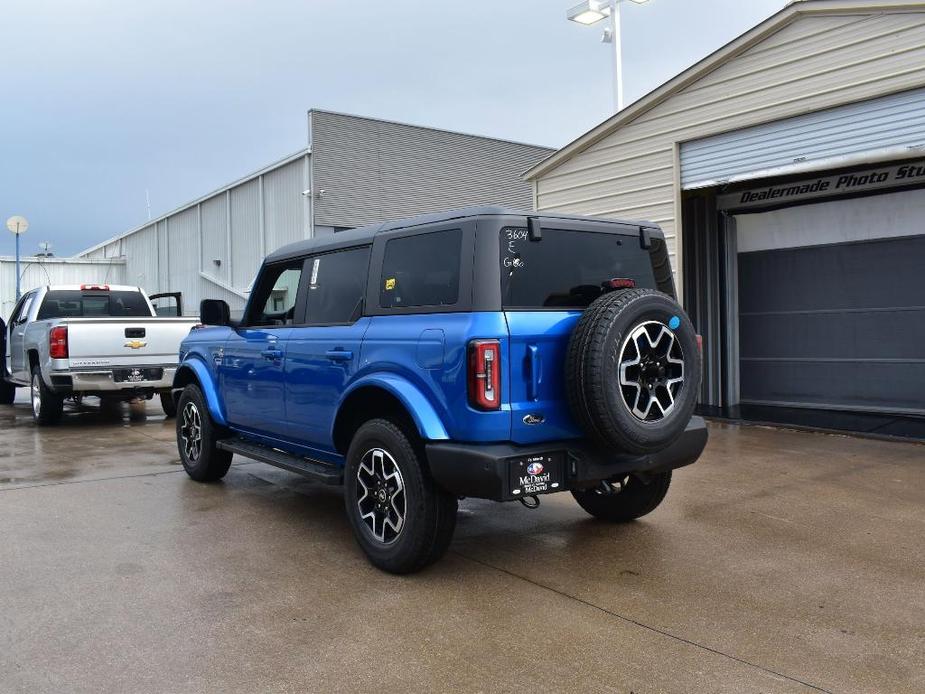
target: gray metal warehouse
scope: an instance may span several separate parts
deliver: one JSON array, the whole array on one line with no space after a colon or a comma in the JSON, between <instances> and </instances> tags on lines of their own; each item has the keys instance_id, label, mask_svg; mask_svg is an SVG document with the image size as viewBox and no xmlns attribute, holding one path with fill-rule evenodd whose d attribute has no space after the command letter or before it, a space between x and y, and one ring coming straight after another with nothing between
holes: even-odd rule
<instances>
[{"instance_id":1,"label":"gray metal warehouse","mask_svg":"<svg viewBox=\"0 0 925 694\"><path fill-rule=\"evenodd\" d=\"M702 411L738 418L900 434L920 426L925 412L925 38L925 2L896 0L804 0L795 2L527 171L537 209L650 220L661 224L672 245L672 259L687 310L704 337L705 377L701 395Z\"/></svg>"},{"instance_id":2,"label":"gray metal warehouse","mask_svg":"<svg viewBox=\"0 0 925 694\"><path fill-rule=\"evenodd\" d=\"M308 147L145 224L77 254L78 258L111 260L114 264L109 281L140 285L150 293L182 291L185 314L196 314L201 298L224 298L233 309L242 307L263 256L287 243L379 221L475 204L495 203L527 209L531 206L530 185L523 180L522 172L554 151L549 148L448 131L312 109L308 114Z\"/></svg>"}]
</instances>

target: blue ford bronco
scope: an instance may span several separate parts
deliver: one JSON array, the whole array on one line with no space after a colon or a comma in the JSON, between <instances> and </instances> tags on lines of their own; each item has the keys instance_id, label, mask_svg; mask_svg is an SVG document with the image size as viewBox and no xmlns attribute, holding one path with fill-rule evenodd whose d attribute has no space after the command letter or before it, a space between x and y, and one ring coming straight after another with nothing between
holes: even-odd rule
<instances>
[{"instance_id":1,"label":"blue ford bronco","mask_svg":"<svg viewBox=\"0 0 925 694\"><path fill-rule=\"evenodd\" d=\"M416 571L443 555L454 531L458 499L469 497L539 505L539 495L567 491L594 517L612 522L629 521L653 511L666 495L673 469L695 462L708 437L703 419L692 415L700 386L701 362L698 338L676 298L664 235L656 225L479 207L374 225L291 244L271 254L261 267L241 321L231 320L227 303L208 299L201 304L201 326L183 341L172 393L177 404L177 442L183 466L192 479L206 483L224 477L235 453L344 488L346 512L358 543L374 565L396 574Z\"/></svg>"}]
</instances>

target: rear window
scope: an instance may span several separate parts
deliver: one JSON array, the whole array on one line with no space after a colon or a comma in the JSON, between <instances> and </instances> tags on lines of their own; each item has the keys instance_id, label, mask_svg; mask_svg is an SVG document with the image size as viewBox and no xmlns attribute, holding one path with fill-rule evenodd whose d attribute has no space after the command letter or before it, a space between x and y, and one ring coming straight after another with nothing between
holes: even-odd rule
<instances>
[{"instance_id":1,"label":"rear window","mask_svg":"<svg viewBox=\"0 0 925 694\"><path fill-rule=\"evenodd\" d=\"M47 293L38 314L37 320L73 317L150 317L151 313L147 303L139 291L99 291L55 290Z\"/></svg>"},{"instance_id":2,"label":"rear window","mask_svg":"<svg viewBox=\"0 0 925 694\"><path fill-rule=\"evenodd\" d=\"M388 241L385 248L380 291L380 306L384 308L399 308L425 306L449 306L458 302L460 270L462 233L460 229L454 229L410 236Z\"/></svg>"},{"instance_id":3,"label":"rear window","mask_svg":"<svg viewBox=\"0 0 925 694\"><path fill-rule=\"evenodd\" d=\"M671 280L657 282L653 268L655 257L663 254L668 262L663 239L653 238L652 251L641 248L638 237L609 233L548 229L543 227L541 240L529 241L527 228L504 228L501 232L502 301L505 308L585 308L602 294L602 283L614 278L633 279L637 287L657 289L671 293Z\"/></svg>"}]
</instances>

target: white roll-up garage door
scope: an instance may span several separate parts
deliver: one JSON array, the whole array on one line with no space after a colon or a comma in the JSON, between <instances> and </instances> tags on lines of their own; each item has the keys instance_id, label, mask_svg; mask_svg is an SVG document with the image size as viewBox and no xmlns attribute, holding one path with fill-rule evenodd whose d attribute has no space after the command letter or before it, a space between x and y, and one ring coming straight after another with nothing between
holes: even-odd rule
<instances>
[{"instance_id":1,"label":"white roll-up garage door","mask_svg":"<svg viewBox=\"0 0 925 694\"><path fill-rule=\"evenodd\" d=\"M807 170L834 167L839 160L846 162L874 155L886 160L891 152L896 156L907 156L909 149L925 146L925 89L918 89L725 133L681 144L680 151L682 187L686 189L713 186L722 183L781 174L792 168Z\"/></svg>"}]
</instances>

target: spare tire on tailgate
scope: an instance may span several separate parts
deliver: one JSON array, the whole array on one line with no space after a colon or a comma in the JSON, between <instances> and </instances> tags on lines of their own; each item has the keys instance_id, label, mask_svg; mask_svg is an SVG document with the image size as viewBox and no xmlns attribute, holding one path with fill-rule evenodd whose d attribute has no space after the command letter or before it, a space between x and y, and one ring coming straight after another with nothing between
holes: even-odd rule
<instances>
[{"instance_id":1,"label":"spare tire on tailgate","mask_svg":"<svg viewBox=\"0 0 925 694\"><path fill-rule=\"evenodd\" d=\"M651 453L663 449L675 441L684 431L696 405L701 375L701 359L695 332L686 314L674 299L663 293L649 289L629 289L611 292L594 301L585 311L570 339L566 368L568 400L573 416L589 438L602 448L618 450L633 454Z\"/></svg>"}]
</instances>

